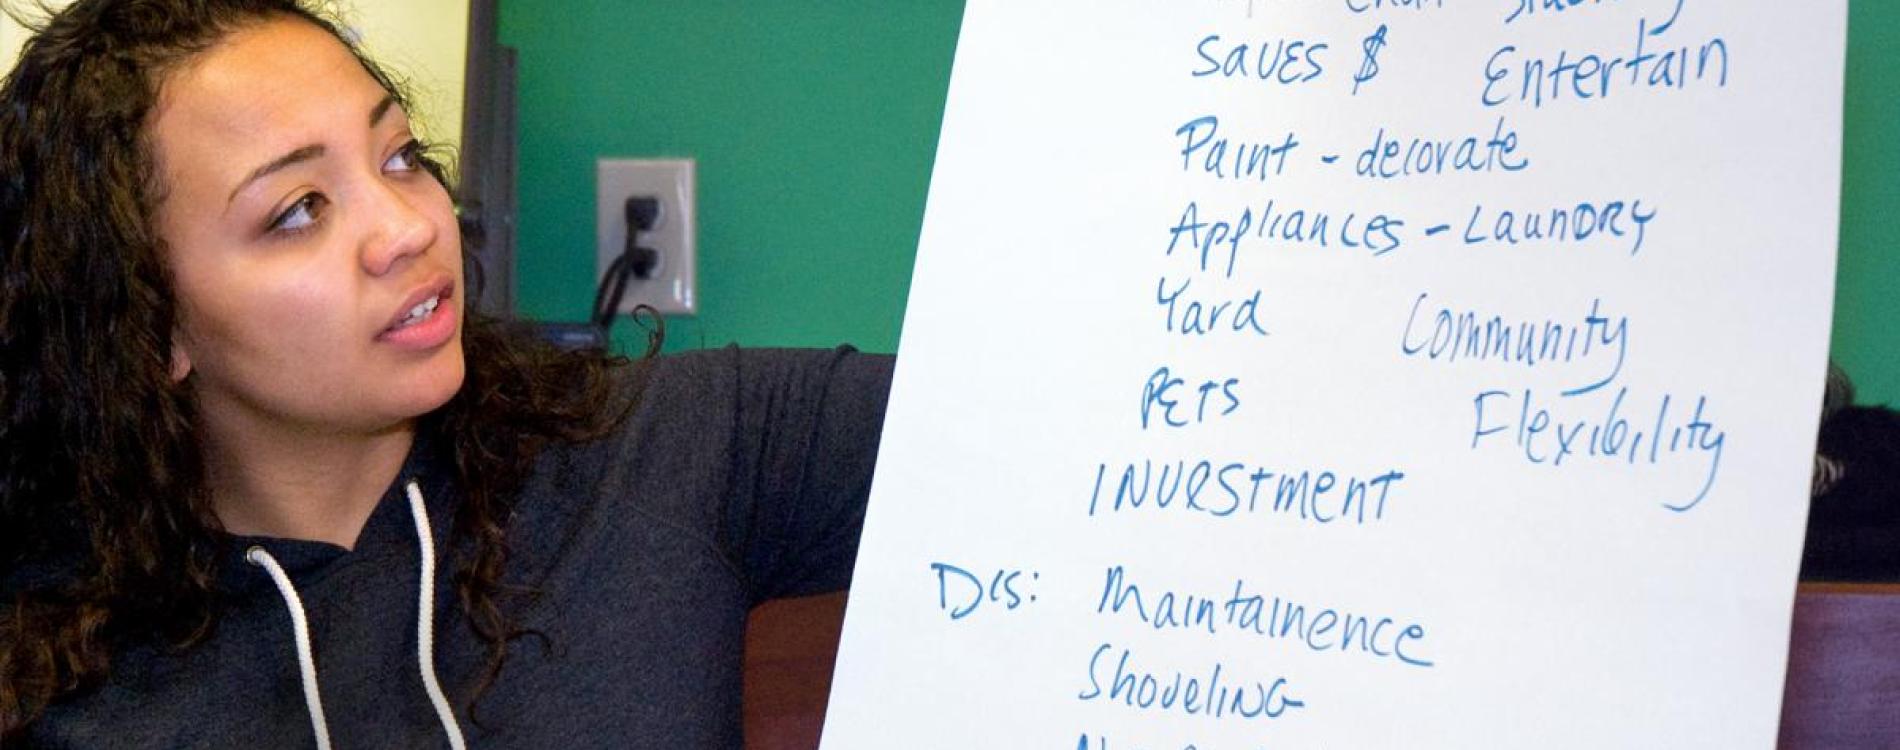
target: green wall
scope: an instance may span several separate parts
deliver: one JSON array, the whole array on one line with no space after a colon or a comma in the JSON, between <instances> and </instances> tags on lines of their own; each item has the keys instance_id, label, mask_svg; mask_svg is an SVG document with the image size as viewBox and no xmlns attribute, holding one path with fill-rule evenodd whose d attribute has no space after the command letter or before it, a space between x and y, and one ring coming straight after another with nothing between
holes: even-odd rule
<instances>
[{"instance_id":1,"label":"green wall","mask_svg":"<svg viewBox=\"0 0 1900 750\"><path fill-rule=\"evenodd\" d=\"M1900 405L1900 357L1896 357L1893 344L1900 332L1888 327L1900 324L1900 248L1888 246L1882 228L1886 220L1900 215L1900 4L1885 0L1854 0L1850 5L1845 114L1841 243L1833 338L1833 357L1857 384L1860 402Z\"/></svg>"},{"instance_id":2,"label":"green wall","mask_svg":"<svg viewBox=\"0 0 1900 750\"><path fill-rule=\"evenodd\" d=\"M693 156L699 160L700 316L669 321L669 350L722 344L824 346L847 341L876 352L895 350L962 6L961 0L723 0L648 2L503 0L502 37L520 57L519 296L524 314L541 319L581 320L591 304L594 268L593 163L600 156ZM1900 318L1900 253L1887 249L1880 226L1900 212L1900 28L1900 2L1861 0L1851 3L1839 291L1833 336L1834 356L1857 382L1863 402L1900 402L1900 365L1885 337Z\"/></svg>"},{"instance_id":3,"label":"green wall","mask_svg":"<svg viewBox=\"0 0 1900 750\"><path fill-rule=\"evenodd\" d=\"M502 1L501 41L517 49L519 62L518 299L523 315L546 320L583 320L592 302L595 270L594 165L598 157L690 156L698 159L699 316L668 320L668 350L725 344L819 346L852 343L871 351L895 351L962 9L961 0L723 0L640 2L624 0ZM631 325L616 326L625 347Z\"/></svg>"}]
</instances>

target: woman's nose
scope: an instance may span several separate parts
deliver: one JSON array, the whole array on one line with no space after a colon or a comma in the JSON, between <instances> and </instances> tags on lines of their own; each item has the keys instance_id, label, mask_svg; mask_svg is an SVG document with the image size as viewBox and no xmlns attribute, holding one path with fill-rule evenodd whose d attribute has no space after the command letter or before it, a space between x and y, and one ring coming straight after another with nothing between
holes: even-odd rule
<instances>
[{"instance_id":1,"label":"woman's nose","mask_svg":"<svg viewBox=\"0 0 1900 750\"><path fill-rule=\"evenodd\" d=\"M368 230L364 238L361 255L365 270L373 276L381 276L397 269L405 259L424 254L437 240L437 228L426 213L420 210L414 197L406 195L397 187L387 184L378 184L365 195L369 221Z\"/></svg>"}]
</instances>

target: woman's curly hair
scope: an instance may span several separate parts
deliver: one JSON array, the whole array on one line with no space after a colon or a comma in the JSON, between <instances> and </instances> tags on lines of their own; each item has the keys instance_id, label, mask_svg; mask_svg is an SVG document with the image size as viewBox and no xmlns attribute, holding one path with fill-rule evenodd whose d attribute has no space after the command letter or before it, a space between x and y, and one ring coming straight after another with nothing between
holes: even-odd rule
<instances>
[{"instance_id":1,"label":"woman's curly hair","mask_svg":"<svg viewBox=\"0 0 1900 750\"><path fill-rule=\"evenodd\" d=\"M80 0L44 24L0 89L0 583L18 592L0 603L0 740L18 733L48 705L102 682L115 652L137 642L185 649L207 637L218 621L217 577L227 542L211 506L189 390L168 375L178 306L153 218L165 190L156 177L149 121L166 75L237 30L275 19L299 19L333 34L400 103L404 92L321 13L295 0ZM455 583L470 625L489 646L489 672L470 702L498 675L509 640L522 634L504 613L502 575L510 507L538 451L549 442L596 438L625 415L638 395L620 392L613 371L628 362L595 352L563 352L475 313L471 303L463 332L467 375L459 393L421 423L451 448L463 493L452 531L462 554ZM443 170L431 161L429 171L447 186Z\"/></svg>"}]
</instances>

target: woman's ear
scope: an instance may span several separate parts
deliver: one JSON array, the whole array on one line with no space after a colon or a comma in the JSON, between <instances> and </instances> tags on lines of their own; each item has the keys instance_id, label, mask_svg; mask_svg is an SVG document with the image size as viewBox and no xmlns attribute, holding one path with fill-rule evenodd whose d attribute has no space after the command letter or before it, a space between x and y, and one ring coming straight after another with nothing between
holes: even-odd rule
<instances>
[{"instance_id":1,"label":"woman's ear","mask_svg":"<svg viewBox=\"0 0 1900 750\"><path fill-rule=\"evenodd\" d=\"M191 357L182 342L182 335L175 331L172 340L169 363L169 373L171 381L175 384L183 381L190 373L192 369Z\"/></svg>"}]
</instances>

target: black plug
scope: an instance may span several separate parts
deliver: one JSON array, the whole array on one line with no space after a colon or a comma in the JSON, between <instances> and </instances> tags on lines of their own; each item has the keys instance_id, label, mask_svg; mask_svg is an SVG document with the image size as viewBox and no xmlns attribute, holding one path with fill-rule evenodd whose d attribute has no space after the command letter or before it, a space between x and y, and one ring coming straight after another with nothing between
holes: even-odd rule
<instances>
[{"instance_id":1,"label":"black plug","mask_svg":"<svg viewBox=\"0 0 1900 750\"><path fill-rule=\"evenodd\" d=\"M625 212L626 220L630 228L643 232L652 230L660 217L661 205L657 198L648 196L635 196L627 198L625 205Z\"/></svg>"},{"instance_id":2,"label":"black plug","mask_svg":"<svg viewBox=\"0 0 1900 750\"><path fill-rule=\"evenodd\" d=\"M623 256L628 260L631 277L642 280L651 279L659 264L660 258L657 250L639 245L637 241L639 232L651 231L659 219L661 208L659 200L653 197L637 196L626 199L625 214L628 226Z\"/></svg>"}]
</instances>

